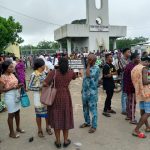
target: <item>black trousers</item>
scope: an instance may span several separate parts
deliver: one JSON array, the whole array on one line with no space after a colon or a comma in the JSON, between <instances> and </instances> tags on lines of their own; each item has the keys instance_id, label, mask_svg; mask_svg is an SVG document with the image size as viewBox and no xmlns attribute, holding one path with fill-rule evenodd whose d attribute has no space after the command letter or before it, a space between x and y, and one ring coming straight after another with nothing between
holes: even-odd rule
<instances>
[{"instance_id":1,"label":"black trousers","mask_svg":"<svg viewBox=\"0 0 150 150\"><path fill-rule=\"evenodd\" d=\"M104 112L107 112L107 110L111 110L111 101L114 93L114 89L106 89L106 94L107 96L106 97L104 109Z\"/></svg>"}]
</instances>

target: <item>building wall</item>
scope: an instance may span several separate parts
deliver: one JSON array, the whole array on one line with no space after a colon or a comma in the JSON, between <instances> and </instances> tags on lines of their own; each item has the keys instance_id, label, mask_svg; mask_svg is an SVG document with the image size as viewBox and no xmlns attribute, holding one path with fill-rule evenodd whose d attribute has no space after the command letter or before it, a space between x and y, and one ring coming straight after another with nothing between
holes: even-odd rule
<instances>
[{"instance_id":1,"label":"building wall","mask_svg":"<svg viewBox=\"0 0 150 150\"><path fill-rule=\"evenodd\" d=\"M109 49L109 36L108 32L89 32L89 49L90 51L97 50L98 50L100 46L103 46L103 49Z\"/></svg>"},{"instance_id":2,"label":"building wall","mask_svg":"<svg viewBox=\"0 0 150 150\"><path fill-rule=\"evenodd\" d=\"M109 29L109 37L120 37L118 38L122 37L125 37L127 32L127 27L125 26L110 26Z\"/></svg>"},{"instance_id":3,"label":"building wall","mask_svg":"<svg viewBox=\"0 0 150 150\"><path fill-rule=\"evenodd\" d=\"M99 9L97 9L95 4L95 0L86 0L86 9L87 13L86 11L87 19L87 24L92 25L96 25L96 18L99 17L100 17L102 21L102 25L109 25L109 15L108 4L108 0L101 0L101 8Z\"/></svg>"},{"instance_id":4,"label":"building wall","mask_svg":"<svg viewBox=\"0 0 150 150\"><path fill-rule=\"evenodd\" d=\"M69 37L88 37L89 27L88 25L84 24L83 25L77 24L68 24L66 25L65 25L54 31L54 40L57 41L64 38Z\"/></svg>"},{"instance_id":5,"label":"building wall","mask_svg":"<svg viewBox=\"0 0 150 150\"><path fill-rule=\"evenodd\" d=\"M78 48L79 52L82 48L83 50L86 46L88 49L89 45L89 39L87 38L77 38L73 41L72 42L74 46L73 48L75 49Z\"/></svg>"}]
</instances>

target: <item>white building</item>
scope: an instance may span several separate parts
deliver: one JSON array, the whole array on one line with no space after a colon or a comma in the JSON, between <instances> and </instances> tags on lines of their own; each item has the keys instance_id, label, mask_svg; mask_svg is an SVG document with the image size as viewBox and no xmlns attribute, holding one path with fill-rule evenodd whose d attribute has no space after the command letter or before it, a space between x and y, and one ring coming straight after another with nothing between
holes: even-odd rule
<instances>
[{"instance_id":1,"label":"white building","mask_svg":"<svg viewBox=\"0 0 150 150\"><path fill-rule=\"evenodd\" d=\"M81 48L86 48L90 51L97 50L99 49L102 50L106 49L109 50L109 41L110 37L114 41L113 48L116 49L116 39L119 38L126 36L127 28L126 26L111 26L109 23L109 15L108 0L86 0L86 24L67 24L57 29L54 33L54 39L60 43L60 49L62 49L62 42L67 42L67 46L68 54L70 54L72 49L76 49L76 47L79 51ZM98 3L99 7L95 4Z\"/></svg>"},{"instance_id":2,"label":"white building","mask_svg":"<svg viewBox=\"0 0 150 150\"><path fill-rule=\"evenodd\" d=\"M134 52L136 51L141 54L146 51L149 53L150 53L150 41L142 43L140 43L131 45L131 51Z\"/></svg>"}]
</instances>

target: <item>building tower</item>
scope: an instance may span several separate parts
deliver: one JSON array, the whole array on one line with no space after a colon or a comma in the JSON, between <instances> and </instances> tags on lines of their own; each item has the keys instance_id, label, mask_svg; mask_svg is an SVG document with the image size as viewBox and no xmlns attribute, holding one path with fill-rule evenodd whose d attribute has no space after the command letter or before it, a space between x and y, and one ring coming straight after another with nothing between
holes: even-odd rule
<instances>
[{"instance_id":1,"label":"building tower","mask_svg":"<svg viewBox=\"0 0 150 150\"><path fill-rule=\"evenodd\" d=\"M108 4L108 0L86 0L86 12L87 24L92 25L104 25L108 26L109 24L109 13Z\"/></svg>"}]
</instances>

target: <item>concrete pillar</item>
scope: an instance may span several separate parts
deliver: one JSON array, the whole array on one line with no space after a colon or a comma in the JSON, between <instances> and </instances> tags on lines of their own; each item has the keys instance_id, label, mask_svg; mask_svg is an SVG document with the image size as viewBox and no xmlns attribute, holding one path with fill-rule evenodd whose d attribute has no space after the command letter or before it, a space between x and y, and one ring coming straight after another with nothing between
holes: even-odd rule
<instances>
[{"instance_id":1,"label":"concrete pillar","mask_svg":"<svg viewBox=\"0 0 150 150\"><path fill-rule=\"evenodd\" d=\"M71 39L69 38L67 38L67 47L68 55L72 54L71 53Z\"/></svg>"},{"instance_id":2,"label":"concrete pillar","mask_svg":"<svg viewBox=\"0 0 150 150\"><path fill-rule=\"evenodd\" d=\"M62 51L63 47L62 49L62 44L63 43L59 42L60 47L60 51Z\"/></svg>"},{"instance_id":3,"label":"concrete pillar","mask_svg":"<svg viewBox=\"0 0 150 150\"><path fill-rule=\"evenodd\" d=\"M116 42L116 38L114 38L113 41L113 50L117 48Z\"/></svg>"}]
</instances>

